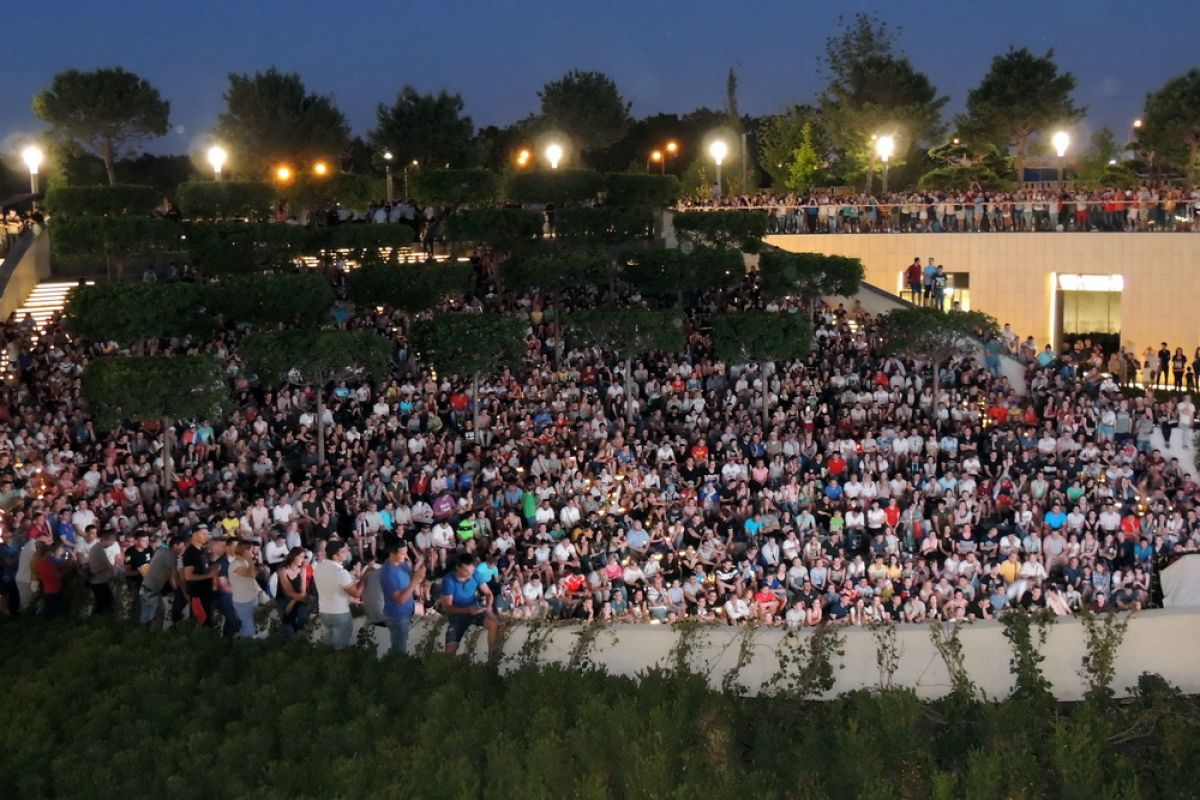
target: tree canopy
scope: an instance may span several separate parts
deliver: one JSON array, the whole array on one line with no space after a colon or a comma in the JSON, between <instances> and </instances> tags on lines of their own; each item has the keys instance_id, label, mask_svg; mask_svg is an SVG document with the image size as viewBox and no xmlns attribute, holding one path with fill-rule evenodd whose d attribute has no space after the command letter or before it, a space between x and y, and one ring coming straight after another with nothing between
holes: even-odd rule
<instances>
[{"instance_id":1,"label":"tree canopy","mask_svg":"<svg viewBox=\"0 0 1200 800\"><path fill-rule=\"evenodd\" d=\"M996 338L999 334L999 325L993 317L977 310L944 312L931 308L910 307L891 310L882 317L880 332L885 348L892 353L903 353L928 360L932 365L934 389L936 393L939 379L938 373L941 366L951 359L972 354L980 347L981 342Z\"/></svg>"},{"instance_id":2,"label":"tree canopy","mask_svg":"<svg viewBox=\"0 0 1200 800\"><path fill-rule=\"evenodd\" d=\"M412 343L421 361L441 373L468 376L479 374L491 374L505 368L516 369L522 364L525 352L524 335L527 324L516 318L495 313L439 315L431 319L416 321L412 327Z\"/></svg>"},{"instance_id":3,"label":"tree canopy","mask_svg":"<svg viewBox=\"0 0 1200 800\"><path fill-rule=\"evenodd\" d=\"M576 286L599 286L607 283L615 274L612 257L601 249L581 248L564 251L541 251L517 255L504 262L500 270L502 283L510 290L522 292L534 290L557 292Z\"/></svg>"},{"instance_id":4,"label":"tree canopy","mask_svg":"<svg viewBox=\"0 0 1200 800\"><path fill-rule=\"evenodd\" d=\"M101 428L112 428L124 421L195 419L214 419L222 415L229 399L228 389L222 361L211 356L107 357L94 359L85 368L82 379L82 389L91 413Z\"/></svg>"},{"instance_id":5,"label":"tree canopy","mask_svg":"<svg viewBox=\"0 0 1200 800\"><path fill-rule=\"evenodd\" d=\"M291 381L299 383L323 383L351 378L378 380L387 376L391 359L391 346L389 341L374 332L308 329L253 332L239 344L238 350L248 370L270 385Z\"/></svg>"},{"instance_id":6,"label":"tree canopy","mask_svg":"<svg viewBox=\"0 0 1200 800\"><path fill-rule=\"evenodd\" d=\"M568 146L584 154L604 149L616 143L625 135L631 123L630 114L631 104L623 98L611 78L601 72L574 69L558 80L546 83L538 93L541 103L541 115L536 121L536 127L542 130L559 132L569 139Z\"/></svg>"},{"instance_id":7,"label":"tree canopy","mask_svg":"<svg viewBox=\"0 0 1200 800\"><path fill-rule=\"evenodd\" d=\"M1075 105L1072 96L1076 86L1075 76L1068 72L1060 72L1051 49L1042 56L1036 56L1026 48L1010 48L1006 53L996 56L980 84L968 93L965 113L957 118L956 123L964 138L971 142L977 139L994 144L1004 154L1015 145L1017 156L1017 176L1020 180L1032 137L1041 134L1049 136L1052 127L1072 124L1082 117L1086 109Z\"/></svg>"},{"instance_id":8,"label":"tree canopy","mask_svg":"<svg viewBox=\"0 0 1200 800\"><path fill-rule=\"evenodd\" d=\"M712 335L717 357L728 362L792 360L805 357L811 352L813 331L811 324L805 314L748 310L722 313L712 318Z\"/></svg>"},{"instance_id":9,"label":"tree canopy","mask_svg":"<svg viewBox=\"0 0 1200 800\"><path fill-rule=\"evenodd\" d=\"M916 146L934 141L942 134L941 111L949 98L939 95L933 83L896 49L897 31L873 17L859 12L849 24L843 19L841 30L827 40L824 64L831 81L821 98L821 108L832 143L840 153L845 178L863 172L869 189L876 158L873 137L887 135L895 137L896 149L891 158L892 163L901 163Z\"/></svg>"},{"instance_id":10,"label":"tree canopy","mask_svg":"<svg viewBox=\"0 0 1200 800\"><path fill-rule=\"evenodd\" d=\"M725 289L738 285L745 277L744 259L739 251L698 248L689 253L678 250L653 250L638 252L630 257L623 270L623 278L638 290L650 295L669 296L693 290Z\"/></svg>"},{"instance_id":11,"label":"tree canopy","mask_svg":"<svg viewBox=\"0 0 1200 800\"><path fill-rule=\"evenodd\" d=\"M581 346L595 345L626 358L654 351L673 353L682 350L686 341L683 318L677 310L647 310L630 308L580 310L566 316L566 333Z\"/></svg>"},{"instance_id":12,"label":"tree canopy","mask_svg":"<svg viewBox=\"0 0 1200 800\"><path fill-rule=\"evenodd\" d=\"M348 299L361 306L368 307L387 305L412 313L430 310L448 296L466 294L470 289L473 277L470 264L451 262L431 265L406 265L372 264L353 271L347 278Z\"/></svg>"},{"instance_id":13,"label":"tree canopy","mask_svg":"<svg viewBox=\"0 0 1200 800\"><path fill-rule=\"evenodd\" d=\"M761 290L766 296L779 298L794 295L810 300L828 296L851 297L859 291L865 274L862 262L856 258L816 253L795 253L769 249L760 258L758 274Z\"/></svg>"},{"instance_id":14,"label":"tree canopy","mask_svg":"<svg viewBox=\"0 0 1200 800\"><path fill-rule=\"evenodd\" d=\"M213 136L225 145L231 157L230 171L252 178L265 177L273 164L286 163L298 170L305 169L319 159L339 159L347 151L350 137L347 121L330 96L310 93L297 73L282 73L274 67L251 75L230 73L229 86L224 95L227 107L220 115L213 130Z\"/></svg>"},{"instance_id":15,"label":"tree canopy","mask_svg":"<svg viewBox=\"0 0 1200 800\"><path fill-rule=\"evenodd\" d=\"M825 130L821 124L819 110L811 106L793 104L781 113L767 117L760 127L757 139L762 167L770 177L774 188L784 188L794 191L803 191L810 187L817 171L824 163L824 155L827 147Z\"/></svg>"},{"instance_id":16,"label":"tree canopy","mask_svg":"<svg viewBox=\"0 0 1200 800\"><path fill-rule=\"evenodd\" d=\"M1193 68L1186 73L1168 80L1164 85L1146 96L1142 125L1138 131L1137 140L1138 148L1155 153L1155 160L1184 170L1188 187L1195 183L1197 161L1200 156L1200 68Z\"/></svg>"},{"instance_id":17,"label":"tree canopy","mask_svg":"<svg viewBox=\"0 0 1200 800\"><path fill-rule=\"evenodd\" d=\"M476 165L481 157L474 138L475 130L472 118L463 114L464 103L460 94L451 94L443 90L437 93L421 94L413 87L405 84L391 105L380 103L376 110L377 125L370 135L371 144L378 151L390 151L393 156L392 164L403 165L416 161L423 168L462 168Z\"/></svg>"},{"instance_id":18,"label":"tree canopy","mask_svg":"<svg viewBox=\"0 0 1200 800\"><path fill-rule=\"evenodd\" d=\"M73 69L55 75L49 88L35 95L32 106L35 116L51 125L55 136L72 147L87 150L103 160L109 184L117 184L115 164L117 158L145 140L165 135L168 131L170 105L148 81L119 67L82 72Z\"/></svg>"}]
</instances>

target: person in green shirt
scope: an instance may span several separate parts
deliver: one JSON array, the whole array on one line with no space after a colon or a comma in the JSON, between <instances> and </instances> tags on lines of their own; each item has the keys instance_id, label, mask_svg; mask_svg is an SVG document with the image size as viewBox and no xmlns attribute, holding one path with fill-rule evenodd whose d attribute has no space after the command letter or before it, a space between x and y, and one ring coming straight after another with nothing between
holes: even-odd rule
<instances>
[{"instance_id":1,"label":"person in green shirt","mask_svg":"<svg viewBox=\"0 0 1200 800\"><path fill-rule=\"evenodd\" d=\"M523 515L528 525L532 526L536 520L537 498L530 490L526 489L522 496L521 502Z\"/></svg>"}]
</instances>

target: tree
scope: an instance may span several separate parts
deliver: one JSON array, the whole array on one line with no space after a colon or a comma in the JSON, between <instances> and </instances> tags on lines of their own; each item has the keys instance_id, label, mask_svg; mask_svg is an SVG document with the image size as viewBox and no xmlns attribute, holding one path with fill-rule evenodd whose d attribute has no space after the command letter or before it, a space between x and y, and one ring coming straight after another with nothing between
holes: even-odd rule
<instances>
[{"instance_id":1,"label":"tree","mask_svg":"<svg viewBox=\"0 0 1200 800\"><path fill-rule=\"evenodd\" d=\"M722 313L712 318L712 335L716 354L721 360L733 363L786 361L803 358L811 353L813 332L811 323L805 314L747 310ZM763 369L761 374L763 405L763 427L769 426L771 394L767 370Z\"/></svg>"},{"instance_id":2,"label":"tree","mask_svg":"<svg viewBox=\"0 0 1200 800\"><path fill-rule=\"evenodd\" d=\"M247 177L265 177L274 163L287 163L297 170L321 159L338 158L348 150L350 136L347 121L330 96L309 93L298 74L281 72L273 68L253 75L229 74L229 86L224 96L228 108L218 118L212 134L225 145L231 156L231 169Z\"/></svg>"},{"instance_id":3,"label":"tree","mask_svg":"<svg viewBox=\"0 0 1200 800\"><path fill-rule=\"evenodd\" d=\"M118 216L112 217L82 216L74 218L65 218L56 222L51 242L54 256L91 259L98 255L103 257L107 275L111 281L120 281L128 259L149 254L181 250L179 227L168 221L138 216Z\"/></svg>"},{"instance_id":4,"label":"tree","mask_svg":"<svg viewBox=\"0 0 1200 800\"><path fill-rule=\"evenodd\" d=\"M1137 140L1138 148L1153 154L1152 160L1184 168L1188 187L1195 185L1197 159L1200 155L1200 68L1194 68L1183 75L1170 79L1159 89L1147 95L1143 115L1143 123L1138 131Z\"/></svg>"},{"instance_id":5,"label":"tree","mask_svg":"<svg viewBox=\"0 0 1200 800\"><path fill-rule=\"evenodd\" d=\"M35 95L32 106L35 115L52 126L54 134L74 148L87 150L102 159L110 186L116 184L115 161L120 154L148 139L163 136L168 132L170 104L144 79L117 66L85 72L70 70L55 75L49 88Z\"/></svg>"},{"instance_id":6,"label":"tree","mask_svg":"<svg viewBox=\"0 0 1200 800\"><path fill-rule=\"evenodd\" d=\"M109 357L93 359L85 368L82 379L82 390L90 411L98 426L105 429L113 428L125 421L156 421L161 423L163 440L163 484L169 487L172 473L171 426L178 419L215 419L223 416L229 397L223 362L213 357L175 355L147 357Z\"/></svg>"},{"instance_id":7,"label":"tree","mask_svg":"<svg viewBox=\"0 0 1200 800\"><path fill-rule=\"evenodd\" d=\"M744 259L739 251L698 248L689 253L678 250L655 250L638 252L631 255L623 270L624 280L642 293L657 296L676 296L678 305L682 306L684 292L728 289L739 284L745 277Z\"/></svg>"},{"instance_id":8,"label":"tree","mask_svg":"<svg viewBox=\"0 0 1200 800\"><path fill-rule=\"evenodd\" d=\"M558 80L547 83L538 93L541 103L541 115L535 126L543 130L559 132L568 138L570 147L586 154L607 148L621 139L629 129L631 104L623 99L614 82L604 73L574 69Z\"/></svg>"},{"instance_id":9,"label":"tree","mask_svg":"<svg viewBox=\"0 0 1200 800\"><path fill-rule=\"evenodd\" d=\"M633 424L635 408L633 400L632 358L651 352L676 353L684 348L686 341L683 319L678 310L656 311L627 308L617 309L597 309L574 312L565 319L566 333L581 346L598 346L602 350L618 354L625 361L624 384L627 422Z\"/></svg>"},{"instance_id":10,"label":"tree","mask_svg":"<svg viewBox=\"0 0 1200 800\"><path fill-rule=\"evenodd\" d=\"M959 311L943 312L937 309L911 307L892 310L883 316L880 332L885 348L892 353L903 353L929 361L932 368L934 398L939 394L939 371L950 359L975 353L982 341L994 340L999 334L999 326L994 318L980 311Z\"/></svg>"},{"instance_id":11,"label":"tree","mask_svg":"<svg viewBox=\"0 0 1200 800\"><path fill-rule=\"evenodd\" d=\"M865 174L865 191L870 191L876 159L874 136L891 135L897 141L890 163L902 163L917 146L931 142L942 133L940 113L948 98L940 95L927 76L916 70L907 58L896 50L897 32L874 17L859 13L850 24L843 20L840 32L827 40L824 67L832 80L821 98L821 108L833 145L840 151L844 176Z\"/></svg>"},{"instance_id":12,"label":"tree","mask_svg":"<svg viewBox=\"0 0 1200 800\"><path fill-rule=\"evenodd\" d=\"M205 285L189 283L109 283L77 286L70 292L64 310L64 319L70 333L92 343L115 342L129 346L146 338L181 337L207 337L216 330L215 322L205 309L207 290Z\"/></svg>"},{"instance_id":13,"label":"tree","mask_svg":"<svg viewBox=\"0 0 1200 800\"><path fill-rule=\"evenodd\" d=\"M1103 127L1092 135L1090 146L1081 159L1077 161L1075 176L1077 182L1091 187L1136 185L1139 176L1127 164L1118 163L1122 148L1116 141L1114 133L1107 127Z\"/></svg>"},{"instance_id":14,"label":"tree","mask_svg":"<svg viewBox=\"0 0 1200 800\"><path fill-rule=\"evenodd\" d=\"M556 364L561 358L562 344L561 326L562 322L561 295L563 291L575 287L611 285L616 273L612 258L602 250L589 248L557 252L542 252L519 255L508 260L502 265L500 279L506 288L521 293L537 290L550 293L554 323L557 330L555 353Z\"/></svg>"},{"instance_id":15,"label":"tree","mask_svg":"<svg viewBox=\"0 0 1200 800\"><path fill-rule=\"evenodd\" d=\"M364 331L320 330L299 330L266 331L251 334L240 343L239 350L248 370L266 384L290 383L310 385L316 388L318 465L325 466L324 392L327 385L335 381L354 379L379 381L388 375L391 361L391 343L376 333Z\"/></svg>"},{"instance_id":16,"label":"tree","mask_svg":"<svg viewBox=\"0 0 1200 800\"><path fill-rule=\"evenodd\" d=\"M412 325L411 341L420 359L439 373L472 377L473 384L472 405L475 416L473 427L477 432L479 401L479 378L481 374L491 374L505 368L516 368L522 364L525 353L524 338L526 323L516 318L494 313L441 315L431 319L418 321Z\"/></svg>"},{"instance_id":17,"label":"tree","mask_svg":"<svg viewBox=\"0 0 1200 800\"><path fill-rule=\"evenodd\" d=\"M818 110L808 105L792 105L783 112L766 118L760 122L758 139L760 156L763 168L770 177L774 187L803 191L811 186L813 178L824 162L824 155L827 149L826 135L820 121Z\"/></svg>"},{"instance_id":18,"label":"tree","mask_svg":"<svg viewBox=\"0 0 1200 800\"><path fill-rule=\"evenodd\" d=\"M943 144L928 150L929 161L940 165L922 175L919 181L919 187L940 190L967 190L974 182L986 189L998 188L1004 184L1003 176L1011 172L1009 160L994 144L982 139L967 140L956 131Z\"/></svg>"},{"instance_id":19,"label":"tree","mask_svg":"<svg viewBox=\"0 0 1200 800\"><path fill-rule=\"evenodd\" d=\"M361 307L388 306L400 309L408 313L418 313L432 309L449 295L465 295L470 289L474 271L467 263L446 263L442 264L411 265L372 264L351 272L347 278L348 299Z\"/></svg>"},{"instance_id":20,"label":"tree","mask_svg":"<svg viewBox=\"0 0 1200 800\"><path fill-rule=\"evenodd\" d=\"M796 295L809 302L828 296L850 297L858 293L864 279L864 267L859 259L818 253L792 253L774 249L763 253L760 259L758 274L761 291L768 297L781 298Z\"/></svg>"},{"instance_id":21,"label":"tree","mask_svg":"<svg viewBox=\"0 0 1200 800\"><path fill-rule=\"evenodd\" d=\"M184 217L192 219L244 218L256 221L264 219L268 215L276 194L274 188L268 183L260 181L202 180L192 180L179 184L176 194L177 203Z\"/></svg>"},{"instance_id":22,"label":"tree","mask_svg":"<svg viewBox=\"0 0 1200 800\"><path fill-rule=\"evenodd\" d=\"M426 168L454 167L459 169L473 166L480 161L479 149L474 138L475 131L472 119L462 114L464 105L461 95L441 91L436 94L422 94L410 85L405 85L399 92L393 105L379 104L376 111L377 125L370 135L371 144L378 151L390 151L394 156L393 162L401 165L416 162Z\"/></svg>"},{"instance_id":23,"label":"tree","mask_svg":"<svg viewBox=\"0 0 1200 800\"><path fill-rule=\"evenodd\" d=\"M1077 83L1074 75L1068 72L1060 73L1052 49L1039 58L1025 48L1010 48L1005 54L996 56L979 86L968 93L965 113L957 118L956 123L966 141L981 140L992 143L1004 154L1015 146L1017 179L1022 180L1024 164L1032 138L1039 134L1049 135L1051 126L1069 125L1082 118L1086 108L1075 106L1072 95Z\"/></svg>"}]
</instances>

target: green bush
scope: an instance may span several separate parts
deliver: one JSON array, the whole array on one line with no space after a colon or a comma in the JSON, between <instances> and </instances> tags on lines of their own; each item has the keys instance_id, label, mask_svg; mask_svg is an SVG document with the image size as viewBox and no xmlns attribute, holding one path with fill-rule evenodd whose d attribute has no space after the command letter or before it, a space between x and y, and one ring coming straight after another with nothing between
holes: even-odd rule
<instances>
[{"instance_id":1,"label":"green bush","mask_svg":"<svg viewBox=\"0 0 1200 800\"><path fill-rule=\"evenodd\" d=\"M446 218L444 225L446 238L453 242L469 242L496 247L511 247L532 242L540 238L543 226L543 215L535 211L507 208L482 208L461 210Z\"/></svg>"},{"instance_id":2,"label":"green bush","mask_svg":"<svg viewBox=\"0 0 1200 800\"><path fill-rule=\"evenodd\" d=\"M312 273L288 274L275 274L228 277L215 284L207 284L208 293L207 306L210 311L220 315L228 322L245 322L267 327L278 325L314 325L328 320L328 313L335 299L332 287L323 275Z\"/></svg>"},{"instance_id":3,"label":"green bush","mask_svg":"<svg viewBox=\"0 0 1200 800\"><path fill-rule=\"evenodd\" d=\"M694 244L721 248L736 247L747 253L758 252L767 229L768 216L766 210L739 210L721 211L678 211L674 216L674 224L678 237L683 241L690 241Z\"/></svg>"},{"instance_id":4,"label":"green bush","mask_svg":"<svg viewBox=\"0 0 1200 800\"><path fill-rule=\"evenodd\" d=\"M596 198L604 188L604 177L596 171L587 169L559 169L522 171L509 175L503 192L508 201L521 204L553 204L560 207Z\"/></svg>"},{"instance_id":5,"label":"green bush","mask_svg":"<svg viewBox=\"0 0 1200 800\"><path fill-rule=\"evenodd\" d=\"M281 194L295 212L305 209L324 209L338 204L349 209L363 211L373 202L385 196L384 180L351 173L337 172L323 177L304 173L298 174L291 183L283 187Z\"/></svg>"},{"instance_id":6,"label":"green bush","mask_svg":"<svg viewBox=\"0 0 1200 800\"><path fill-rule=\"evenodd\" d=\"M653 238L655 220L653 211L647 207L626 207L598 206L563 209L555 213L555 237L565 240L598 243L614 243Z\"/></svg>"},{"instance_id":7,"label":"green bush","mask_svg":"<svg viewBox=\"0 0 1200 800\"><path fill-rule=\"evenodd\" d=\"M335 651L298 642L225 640L204 630L156 634L104 620L50 622L24 619L0 622L6 653L6 690L0 694L0 731L0 791L24 799L84 796L97 800L164 795L183 800L235 797L388 797L787 798L800 797L927 798L1194 797L1199 708L1156 677L1143 677L1135 697L1099 719L1087 705L1053 705L1044 720L1021 702L973 703L953 716L944 701L923 702L907 689L854 692L825 702L738 697L711 691L702 677L652 669L633 679L555 667L521 667L506 675L461 659L389 657L381 660L361 649Z\"/></svg>"},{"instance_id":8,"label":"green bush","mask_svg":"<svg viewBox=\"0 0 1200 800\"><path fill-rule=\"evenodd\" d=\"M680 187L677 176L633 173L611 173L606 176L606 205L643 206L658 209L669 207L678 196Z\"/></svg>"},{"instance_id":9,"label":"green bush","mask_svg":"<svg viewBox=\"0 0 1200 800\"><path fill-rule=\"evenodd\" d=\"M831 296L849 297L858 293L865 276L864 268L860 260L855 258L817 253L796 253L773 249L761 253L758 273L761 290L768 296L777 298L794 295L809 299Z\"/></svg>"},{"instance_id":10,"label":"green bush","mask_svg":"<svg viewBox=\"0 0 1200 800\"><path fill-rule=\"evenodd\" d=\"M270 183L258 181L233 181L193 180L180 184L177 190L176 201L183 216L192 219L244 218L256 221L268 217L276 195L276 190Z\"/></svg>"},{"instance_id":11,"label":"green bush","mask_svg":"<svg viewBox=\"0 0 1200 800\"><path fill-rule=\"evenodd\" d=\"M207 336L215 330L215 322L206 310L207 287L199 284L177 283L121 283L97 285L80 285L71 291L64 309L64 318L69 332L92 342L116 341L125 345L145 337Z\"/></svg>"},{"instance_id":12,"label":"green bush","mask_svg":"<svg viewBox=\"0 0 1200 800\"><path fill-rule=\"evenodd\" d=\"M185 243L197 269L212 274L244 273L274 268L288 264L300 255L315 254L320 248L318 234L296 225L269 223L218 222L193 224L184 227Z\"/></svg>"},{"instance_id":13,"label":"green bush","mask_svg":"<svg viewBox=\"0 0 1200 800\"><path fill-rule=\"evenodd\" d=\"M86 256L121 258L126 256L183 249L179 225L169 221L141 216L119 216L115 217L81 216L54 220L51 229L51 244L54 255L61 257Z\"/></svg>"},{"instance_id":14,"label":"green bush","mask_svg":"<svg viewBox=\"0 0 1200 800\"><path fill-rule=\"evenodd\" d=\"M499 177L489 169L469 169L423 170L411 174L409 179L413 198L422 204L438 206L456 206L464 204L484 204L494 202L499 194Z\"/></svg>"},{"instance_id":15,"label":"green bush","mask_svg":"<svg viewBox=\"0 0 1200 800\"><path fill-rule=\"evenodd\" d=\"M688 253L678 250L655 250L640 252L630 258L623 271L623 278L638 290L652 295L667 296L692 290L707 290L729 288L741 282L745 276L744 260L740 252L733 250L721 250L701 248Z\"/></svg>"},{"instance_id":16,"label":"green bush","mask_svg":"<svg viewBox=\"0 0 1200 800\"><path fill-rule=\"evenodd\" d=\"M46 193L45 208L56 217L148 215L160 204L163 198L161 193L149 186L119 184L112 186L54 186Z\"/></svg>"},{"instance_id":17,"label":"green bush","mask_svg":"<svg viewBox=\"0 0 1200 800\"><path fill-rule=\"evenodd\" d=\"M451 262L442 264L424 264L410 265L374 264L352 271L347 278L347 291L350 300L361 306L369 307L385 305L415 313L430 309L447 296L453 294L465 294L470 288L474 272L468 263Z\"/></svg>"}]
</instances>

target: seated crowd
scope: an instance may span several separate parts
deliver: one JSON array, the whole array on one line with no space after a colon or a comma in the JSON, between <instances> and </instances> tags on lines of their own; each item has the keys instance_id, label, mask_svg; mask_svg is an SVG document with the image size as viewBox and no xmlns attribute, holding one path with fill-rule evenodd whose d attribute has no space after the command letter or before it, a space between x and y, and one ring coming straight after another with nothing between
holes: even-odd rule
<instances>
[{"instance_id":1,"label":"seated crowd","mask_svg":"<svg viewBox=\"0 0 1200 800\"><path fill-rule=\"evenodd\" d=\"M225 359L238 404L229 419L186 421L177 428L169 483L163 484L162 432L152 423L98 431L81 396L80 375L88 359L113 348L72 339L56 321L32 343L30 320L0 328L14 366L0 402L1 559L7 608L59 613L66 574L76 569L92 587L96 612L110 611L126 590L139 601L143 622L186 616L252 636L258 605L274 604L286 635L305 627L310 611L328 614L340 643L348 642L349 607L362 602L402 648L412 616L448 612L450 649L472 623L494 630L497 617L664 622L682 620L798 626L990 619L1009 610L1133 610L1155 604L1155 572L1164 557L1200 549L1197 485L1152 445L1155 428L1189 437L1196 413L1191 401L1128 397L1087 350L1029 359L1023 397L989 364L962 357L939 370L936 392L928 364L881 350L876 320L856 306L815 308L813 354L771 366L718 361L702 320L729 301L719 295L695 297L687 351L621 362L611 353L559 343L551 306L539 294L510 299L491 293L466 305L524 314L529 323L524 368L471 381L433 372L408 351L408 316L374 308L350 315L344 326L377 330L394 341L394 376L378 384L341 382L323 387L327 459L318 460L314 388L265 389L242 371L234 329L209 342L151 342L152 353L209 353ZM566 309L598 304L598 292L579 290L563 298ZM808 313L785 302L778 313Z\"/></svg>"}]
</instances>

